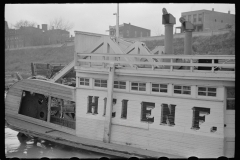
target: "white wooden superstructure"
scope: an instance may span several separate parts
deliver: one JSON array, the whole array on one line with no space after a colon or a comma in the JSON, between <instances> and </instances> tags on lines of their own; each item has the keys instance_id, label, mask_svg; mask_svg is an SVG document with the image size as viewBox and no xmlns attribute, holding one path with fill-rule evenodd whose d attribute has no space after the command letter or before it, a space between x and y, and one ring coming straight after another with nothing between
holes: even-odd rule
<instances>
[{"instance_id":1,"label":"white wooden superstructure","mask_svg":"<svg viewBox=\"0 0 240 160\"><path fill-rule=\"evenodd\" d=\"M226 110L226 97L227 87L235 87L235 56L225 55L212 56L180 55L152 55L144 45L136 42L131 44L125 48L121 46L121 41L115 40L105 36L96 44L103 44L96 46L84 52L78 46L75 51L76 89L76 102L77 106L76 133L77 136L99 140L103 140L105 133L109 135L110 143L125 145L143 149L189 157L189 156L206 157L234 156L234 136L235 129L234 124L235 110ZM108 109L111 105L107 105L104 99L108 98L109 91L109 86L104 85L96 86L100 80L107 80L108 83L113 81L125 83L123 89L117 89L113 88L113 99L115 102L112 109ZM161 124L161 119L163 115L163 105L175 106L175 114L174 125L165 124ZM144 103L150 106L150 119L154 117L154 122L141 121L142 109ZM97 97L98 105L96 114L88 113L89 97ZM216 89L215 96L202 96L198 93L199 87ZM200 108L204 111L200 111L198 116L204 118L204 120L199 120L199 129L193 128L194 114L194 109ZM176 94L173 86L181 86L190 88L190 94ZM167 85L167 92L153 92L153 84L163 84ZM108 78L109 72L109 63L115 64L114 80ZM123 106L123 100L127 101L127 118L122 118ZM133 83L141 84L145 86L144 91L137 90L133 90ZM114 110L116 116L110 119L104 112ZM197 59L211 59L213 63L197 63ZM80 39L88 33L76 32L76 40ZM197 70L196 68L202 66L207 67L211 67L211 70ZM232 71L221 70L215 71L216 67L232 69ZM215 58L222 62L231 61L234 63L214 63ZM177 66L188 66L190 69L180 70ZM103 126L107 123L111 126L110 131ZM171 62L163 62L158 60L161 59L169 59ZM85 85L81 83L87 79L90 85ZM176 59L185 59L180 63L176 62ZM160 66L170 66L169 69L165 69ZM91 37L91 41L96 38Z\"/></svg>"}]
</instances>

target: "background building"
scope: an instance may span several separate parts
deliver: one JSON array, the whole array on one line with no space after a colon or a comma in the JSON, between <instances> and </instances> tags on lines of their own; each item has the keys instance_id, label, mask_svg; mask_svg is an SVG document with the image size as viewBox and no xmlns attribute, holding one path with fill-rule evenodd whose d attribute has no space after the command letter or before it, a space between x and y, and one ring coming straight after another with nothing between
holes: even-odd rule
<instances>
[{"instance_id":1,"label":"background building","mask_svg":"<svg viewBox=\"0 0 240 160\"><path fill-rule=\"evenodd\" d=\"M49 45L54 44L65 43L68 39L69 41L69 32L65 30L51 28L53 29L49 30L47 24L42 24L42 28L41 30L39 24L36 29L36 27L21 27L18 29L9 29L8 26L7 22L5 20L5 48L19 48L23 47L32 46Z\"/></svg>"},{"instance_id":2,"label":"background building","mask_svg":"<svg viewBox=\"0 0 240 160\"><path fill-rule=\"evenodd\" d=\"M145 37L149 37L151 35L151 31L148 29L143 28L129 24L124 23L121 25L119 25L119 37L128 38ZM116 34L116 26L109 26L109 35L111 36L115 36Z\"/></svg>"},{"instance_id":3,"label":"background building","mask_svg":"<svg viewBox=\"0 0 240 160\"><path fill-rule=\"evenodd\" d=\"M181 15L183 17L188 21L189 21L195 25L195 31L207 31L220 30L226 28L233 28L235 31L235 16L234 14L230 14L230 10L228 13L217 12L212 9L212 11L208 10L201 10L186 12L182 12ZM176 29L179 28L181 27L176 27Z\"/></svg>"}]
</instances>

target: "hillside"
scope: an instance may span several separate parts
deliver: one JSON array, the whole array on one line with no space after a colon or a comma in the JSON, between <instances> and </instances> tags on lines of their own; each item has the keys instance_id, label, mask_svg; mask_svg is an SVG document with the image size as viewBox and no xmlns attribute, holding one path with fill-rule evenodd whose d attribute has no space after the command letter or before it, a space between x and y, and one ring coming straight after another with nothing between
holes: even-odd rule
<instances>
[{"instance_id":1,"label":"hillside","mask_svg":"<svg viewBox=\"0 0 240 160\"><path fill-rule=\"evenodd\" d=\"M222 35L205 36L193 37L192 40L193 43L192 44L193 54L204 54L213 52L216 54L217 51L219 55L220 54L227 54L227 55L231 54L235 54L235 32L228 32L230 33L220 34ZM174 54L183 54L184 52L184 38L175 38L173 41L174 50ZM153 41L144 41L149 49L152 50L157 46L164 46L164 40L155 40Z\"/></svg>"},{"instance_id":2,"label":"hillside","mask_svg":"<svg viewBox=\"0 0 240 160\"><path fill-rule=\"evenodd\" d=\"M64 47L46 48L37 48L33 49L33 48L14 50L5 50L5 72L12 73L17 71L21 73L31 72L31 62L57 63L64 63L66 64L70 62L74 59L74 46L62 46ZM193 51L193 54L204 54L214 52L219 52L216 54L235 54L235 32L230 32L225 34L219 35L207 36L193 37L193 43L192 47ZM174 42L174 54L184 54L184 38L175 38L173 44ZM164 46L164 40L156 40L154 41L147 41L145 42L148 48L152 50L157 46Z\"/></svg>"},{"instance_id":3,"label":"hillside","mask_svg":"<svg viewBox=\"0 0 240 160\"><path fill-rule=\"evenodd\" d=\"M74 59L74 46L62 46L64 47L48 48L36 48L13 50L5 50L5 72L9 72L10 73L18 71L21 72L31 72L31 62L35 62L52 63L64 63L66 64L70 62Z\"/></svg>"}]
</instances>

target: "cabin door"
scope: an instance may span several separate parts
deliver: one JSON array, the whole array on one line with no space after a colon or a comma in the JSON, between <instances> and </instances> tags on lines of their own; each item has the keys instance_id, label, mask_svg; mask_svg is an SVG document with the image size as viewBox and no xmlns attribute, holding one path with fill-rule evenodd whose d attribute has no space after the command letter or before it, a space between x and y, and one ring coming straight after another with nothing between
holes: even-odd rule
<instances>
[{"instance_id":1,"label":"cabin door","mask_svg":"<svg viewBox=\"0 0 240 160\"><path fill-rule=\"evenodd\" d=\"M227 87L225 91L226 95L225 116L224 128L225 142L225 156L231 158L229 157L234 157L235 149L235 88L233 87Z\"/></svg>"}]
</instances>

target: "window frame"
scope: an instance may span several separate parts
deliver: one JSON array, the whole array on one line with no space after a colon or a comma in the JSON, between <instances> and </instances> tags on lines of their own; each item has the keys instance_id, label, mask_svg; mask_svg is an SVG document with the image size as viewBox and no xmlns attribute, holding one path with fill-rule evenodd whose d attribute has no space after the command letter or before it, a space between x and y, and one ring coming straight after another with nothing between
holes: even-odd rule
<instances>
[{"instance_id":1,"label":"window frame","mask_svg":"<svg viewBox=\"0 0 240 160\"><path fill-rule=\"evenodd\" d=\"M151 94L164 94L165 95L169 93L169 88L167 83L155 83L151 82L151 85L150 90ZM159 91L157 92L152 91L153 88L157 88L157 87L153 87L153 83L154 84L160 85L158 86ZM166 92L160 92L161 89L165 89L168 91ZM165 88L161 88L161 85L167 85L167 87Z\"/></svg>"},{"instance_id":2,"label":"window frame","mask_svg":"<svg viewBox=\"0 0 240 160\"><path fill-rule=\"evenodd\" d=\"M128 87L127 82L128 81L122 81L118 80L120 81L114 81L113 88L115 90L126 91L127 89L127 85ZM115 82L119 82L119 84L117 84L118 86L119 87L124 85L120 85L120 82L125 82L125 88L124 89L122 88L115 88Z\"/></svg>"},{"instance_id":3,"label":"window frame","mask_svg":"<svg viewBox=\"0 0 240 160\"><path fill-rule=\"evenodd\" d=\"M228 98L227 90L230 88L234 88L234 92L235 92L235 87L226 87L226 111L235 111L235 102L234 103L234 109L229 109L227 108L227 104L228 100L234 100L235 101L235 94L234 95L234 97L232 97Z\"/></svg>"},{"instance_id":4,"label":"window frame","mask_svg":"<svg viewBox=\"0 0 240 160\"><path fill-rule=\"evenodd\" d=\"M174 97L175 96L192 96L192 86L183 85L179 84L173 84L173 88L172 89ZM176 90L181 90L181 93L180 94L173 92ZM190 87L190 90L183 90L183 87ZM183 91L190 91L190 94L183 94ZM175 86L181 86L181 89L174 89Z\"/></svg>"},{"instance_id":5,"label":"window frame","mask_svg":"<svg viewBox=\"0 0 240 160\"><path fill-rule=\"evenodd\" d=\"M93 82L93 88L106 89L107 89L108 81L107 79L97 79L99 78L95 79L94 77ZM95 86L96 80L100 80L100 84L99 82L100 86ZM102 87L102 85L101 87L102 81L106 81L106 87Z\"/></svg>"},{"instance_id":6,"label":"window frame","mask_svg":"<svg viewBox=\"0 0 240 160\"><path fill-rule=\"evenodd\" d=\"M194 14L193 17L193 23L196 23L197 21L197 14Z\"/></svg>"},{"instance_id":7,"label":"window frame","mask_svg":"<svg viewBox=\"0 0 240 160\"><path fill-rule=\"evenodd\" d=\"M134 82L130 82L130 91L132 92L145 93L147 92L147 83L145 82L138 82L132 81ZM138 86L138 90L132 90L132 83L138 83L138 84L137 88ZM144 91L140 91L139 88L140 87L139 84L141 83L145 84L145 90Z\"/></svg>"},{"instance_id":8,"label":"window frame","mask_svg":"<svg viewBox=\"0 0 240 160\"><path fill-rule=\"evenodd\" d=\"M78 83L79 87L90 87L90 78L85 77L77 77L79 78L79 82ZM84 81L84 85L79 84L82 82L81 79L82 78L84 79L83 83ZM85 80L88 79L88 85L85 85L86 81L85 83Z\"/></svg>"},{"instance_id":9,"label":"window frame","mask_svg":"<svg viewBox=\"0 0 240 160\"><path fill-rule=\"evenodd\" d=\"M207 98L205 97L210 98L217 98L218 96L217 91L218 90L217 87L209 86L197 86L197 97ZM200 91L201 92L203 92L207 94L205 95L199 95L199 89L199 87L206 88L206 90L204 91ZM215 92L211 91L208 91L208 88L214 88L217 90ZM209 93L214 93L217 95L213 96L209 96L208 93L211 92Z\"/></svg>"},{"instance_id":10,"label":"window frame","mask_svg":"<svg viewBox=\"0 0 240 160\"><path fill-rule=\"evenodd\" d=\"M198 16L198 22L202 22L202 13L199 13Z\"/></svg>"}]
</instances>

